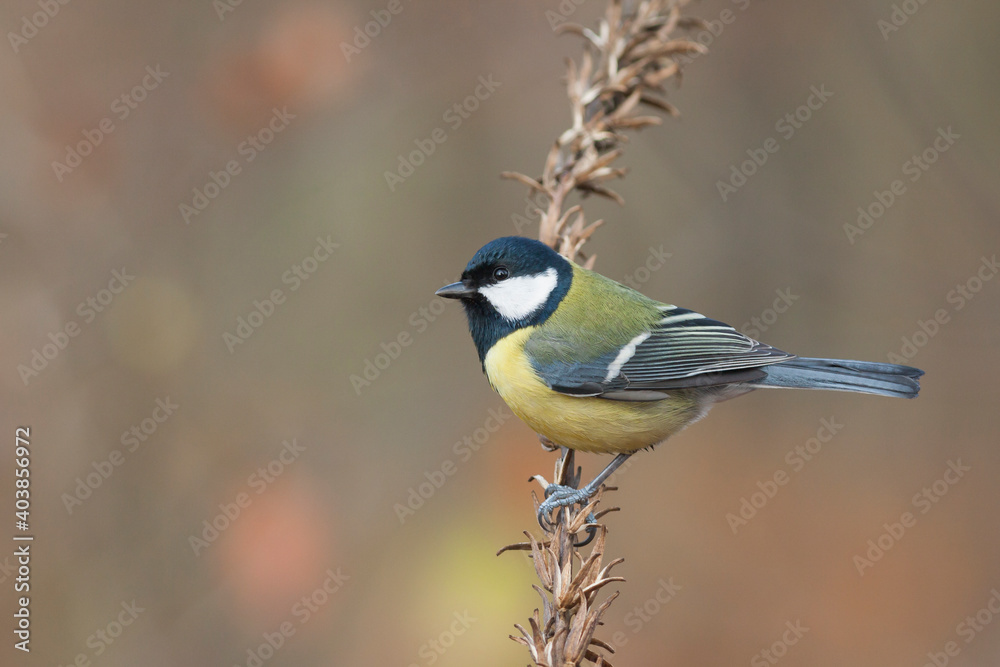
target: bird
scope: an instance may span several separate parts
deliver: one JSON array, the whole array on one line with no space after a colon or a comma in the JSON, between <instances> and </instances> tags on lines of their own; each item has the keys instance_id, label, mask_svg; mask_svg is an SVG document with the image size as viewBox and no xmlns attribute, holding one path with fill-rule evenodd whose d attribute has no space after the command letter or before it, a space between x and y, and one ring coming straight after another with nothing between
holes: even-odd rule
<instances>
[{"instance_id":1,"label":"bird","mask_svg":"<svg viewBox=\"0 0 1000 667\"><path fill-rule=\"evenodd\" d=\"M496 239L477 250L461 275L461 280L436 290L437 296L461 301L484 374L513 413L547 441L573 450L617 455L595 479L580 489L549 483L536 515L543 528L554 509L587 502L605 480L635 452L656 446L703 417L714 404L762 388L826 389L905 398L917 397L922 371L912 367L886 363L796 356L752 339L735 328L691 310L661 302L566 259L543 242L513 235Z\"/></svg>"}]
</instances>

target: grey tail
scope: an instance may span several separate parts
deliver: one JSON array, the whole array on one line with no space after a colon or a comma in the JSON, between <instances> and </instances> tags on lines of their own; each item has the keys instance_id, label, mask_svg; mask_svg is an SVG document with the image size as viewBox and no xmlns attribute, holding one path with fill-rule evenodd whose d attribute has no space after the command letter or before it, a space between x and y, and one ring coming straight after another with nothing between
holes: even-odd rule
<instances>
[{"instance_id":1,"label":"grey tail","mask_svg":"<svg viewBox=\"0 0 1000 667\"><path fill-rule=\"evenodd\" d=\"M761 368L767 375L756 383L762 386L848 391L896 397L913 398L917 396L920 388L918 379L924 372L912 367L885 363L815 358L796 358Z\"/></svg>"}]
</instances>

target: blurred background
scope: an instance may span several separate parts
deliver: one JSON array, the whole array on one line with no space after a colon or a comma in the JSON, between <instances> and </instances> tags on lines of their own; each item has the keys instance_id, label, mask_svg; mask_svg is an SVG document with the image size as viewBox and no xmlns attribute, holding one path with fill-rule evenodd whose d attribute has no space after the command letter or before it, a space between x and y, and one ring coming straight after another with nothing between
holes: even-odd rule
<instances>
[{"instance_id":1,"label":"blurred background","mask_svg":"<svg viewBox=\"0 0 1000 667\"><path fill-rule=\"evenodd\" d=\"M522 186L498 178L503 169L539 174L549 145L568 124L563 59L580 55L579 40L552 31L564 19L593 25L603 2L312 2L9 2L0 8L6 44L0 51L0 395L5 446L0 471L5 541L13 536L15 428L31 428L31 654L16 651L7 629L0 663L36 665L524 665L527 651L507 638L538 604L531 564L522 554L493 555L535 527L528 476L551 475L553 460L484 381L460 308L433 296L486 241L506 234L536 235L538 215ZM606 615L603 639L616 645L615 665L988 665L1000 658L1000 503L997 401L1000 331L998 154L996 3L794 2L790 0L702 0L686 10L713 23L692 36L709 46L667 95L683 116L633 136L625 157L624 207L588 198L587 218L608 220L591 242L599 271L663 301L695 308L795 354L909 362L928 371L917 402L821 392L758 392L727 405L618 474L607 556L624 556L622 595ZM2 550L0 606L10 628L15 608L13 558ZM582 456L585 477L596 474L606 458Z\"/></svg>"}]
</instances>

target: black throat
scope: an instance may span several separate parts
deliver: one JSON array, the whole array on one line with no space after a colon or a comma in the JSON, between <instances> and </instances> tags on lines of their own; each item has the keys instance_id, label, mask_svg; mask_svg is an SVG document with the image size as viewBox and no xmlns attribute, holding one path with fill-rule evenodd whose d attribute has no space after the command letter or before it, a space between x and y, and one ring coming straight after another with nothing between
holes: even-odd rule
<instances>
[{"instance_id":1,"label":"black throat","mask_svg":"<svg viewBox=\"0 0 1000 667\"><path fill-rule=\"evenodd\" d=\"M481 364L484 365L486 353L501 339L517 330L530 326L537 326L546 321L556 309L568 292L572 283L572 270L567 262L564 270L558 272L557 283L544 305L527 317L516 320L509 320L498 313L484 296L476 294L472 299L463 299L462 304L466 314L471 334L477 349Z\"/></svg>"}]
</instances>

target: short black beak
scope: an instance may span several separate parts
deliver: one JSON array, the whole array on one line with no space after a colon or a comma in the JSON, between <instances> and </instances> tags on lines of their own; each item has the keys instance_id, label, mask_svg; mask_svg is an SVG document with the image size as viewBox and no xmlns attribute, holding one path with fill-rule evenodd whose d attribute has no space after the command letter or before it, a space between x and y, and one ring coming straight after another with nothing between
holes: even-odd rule
<instances>
[{"instance_id":1,"label":"short black beak","mask_svg":"<svg viewBox=\"0 0 1000 667\"><path fill-rule=\"evenodd\" d=\"M471 296L477 292L476 288L469 287L461 282L457 282L445 286L436 291L435 294L444 298L459 299Z\"/></svg>"}]
</instances>

